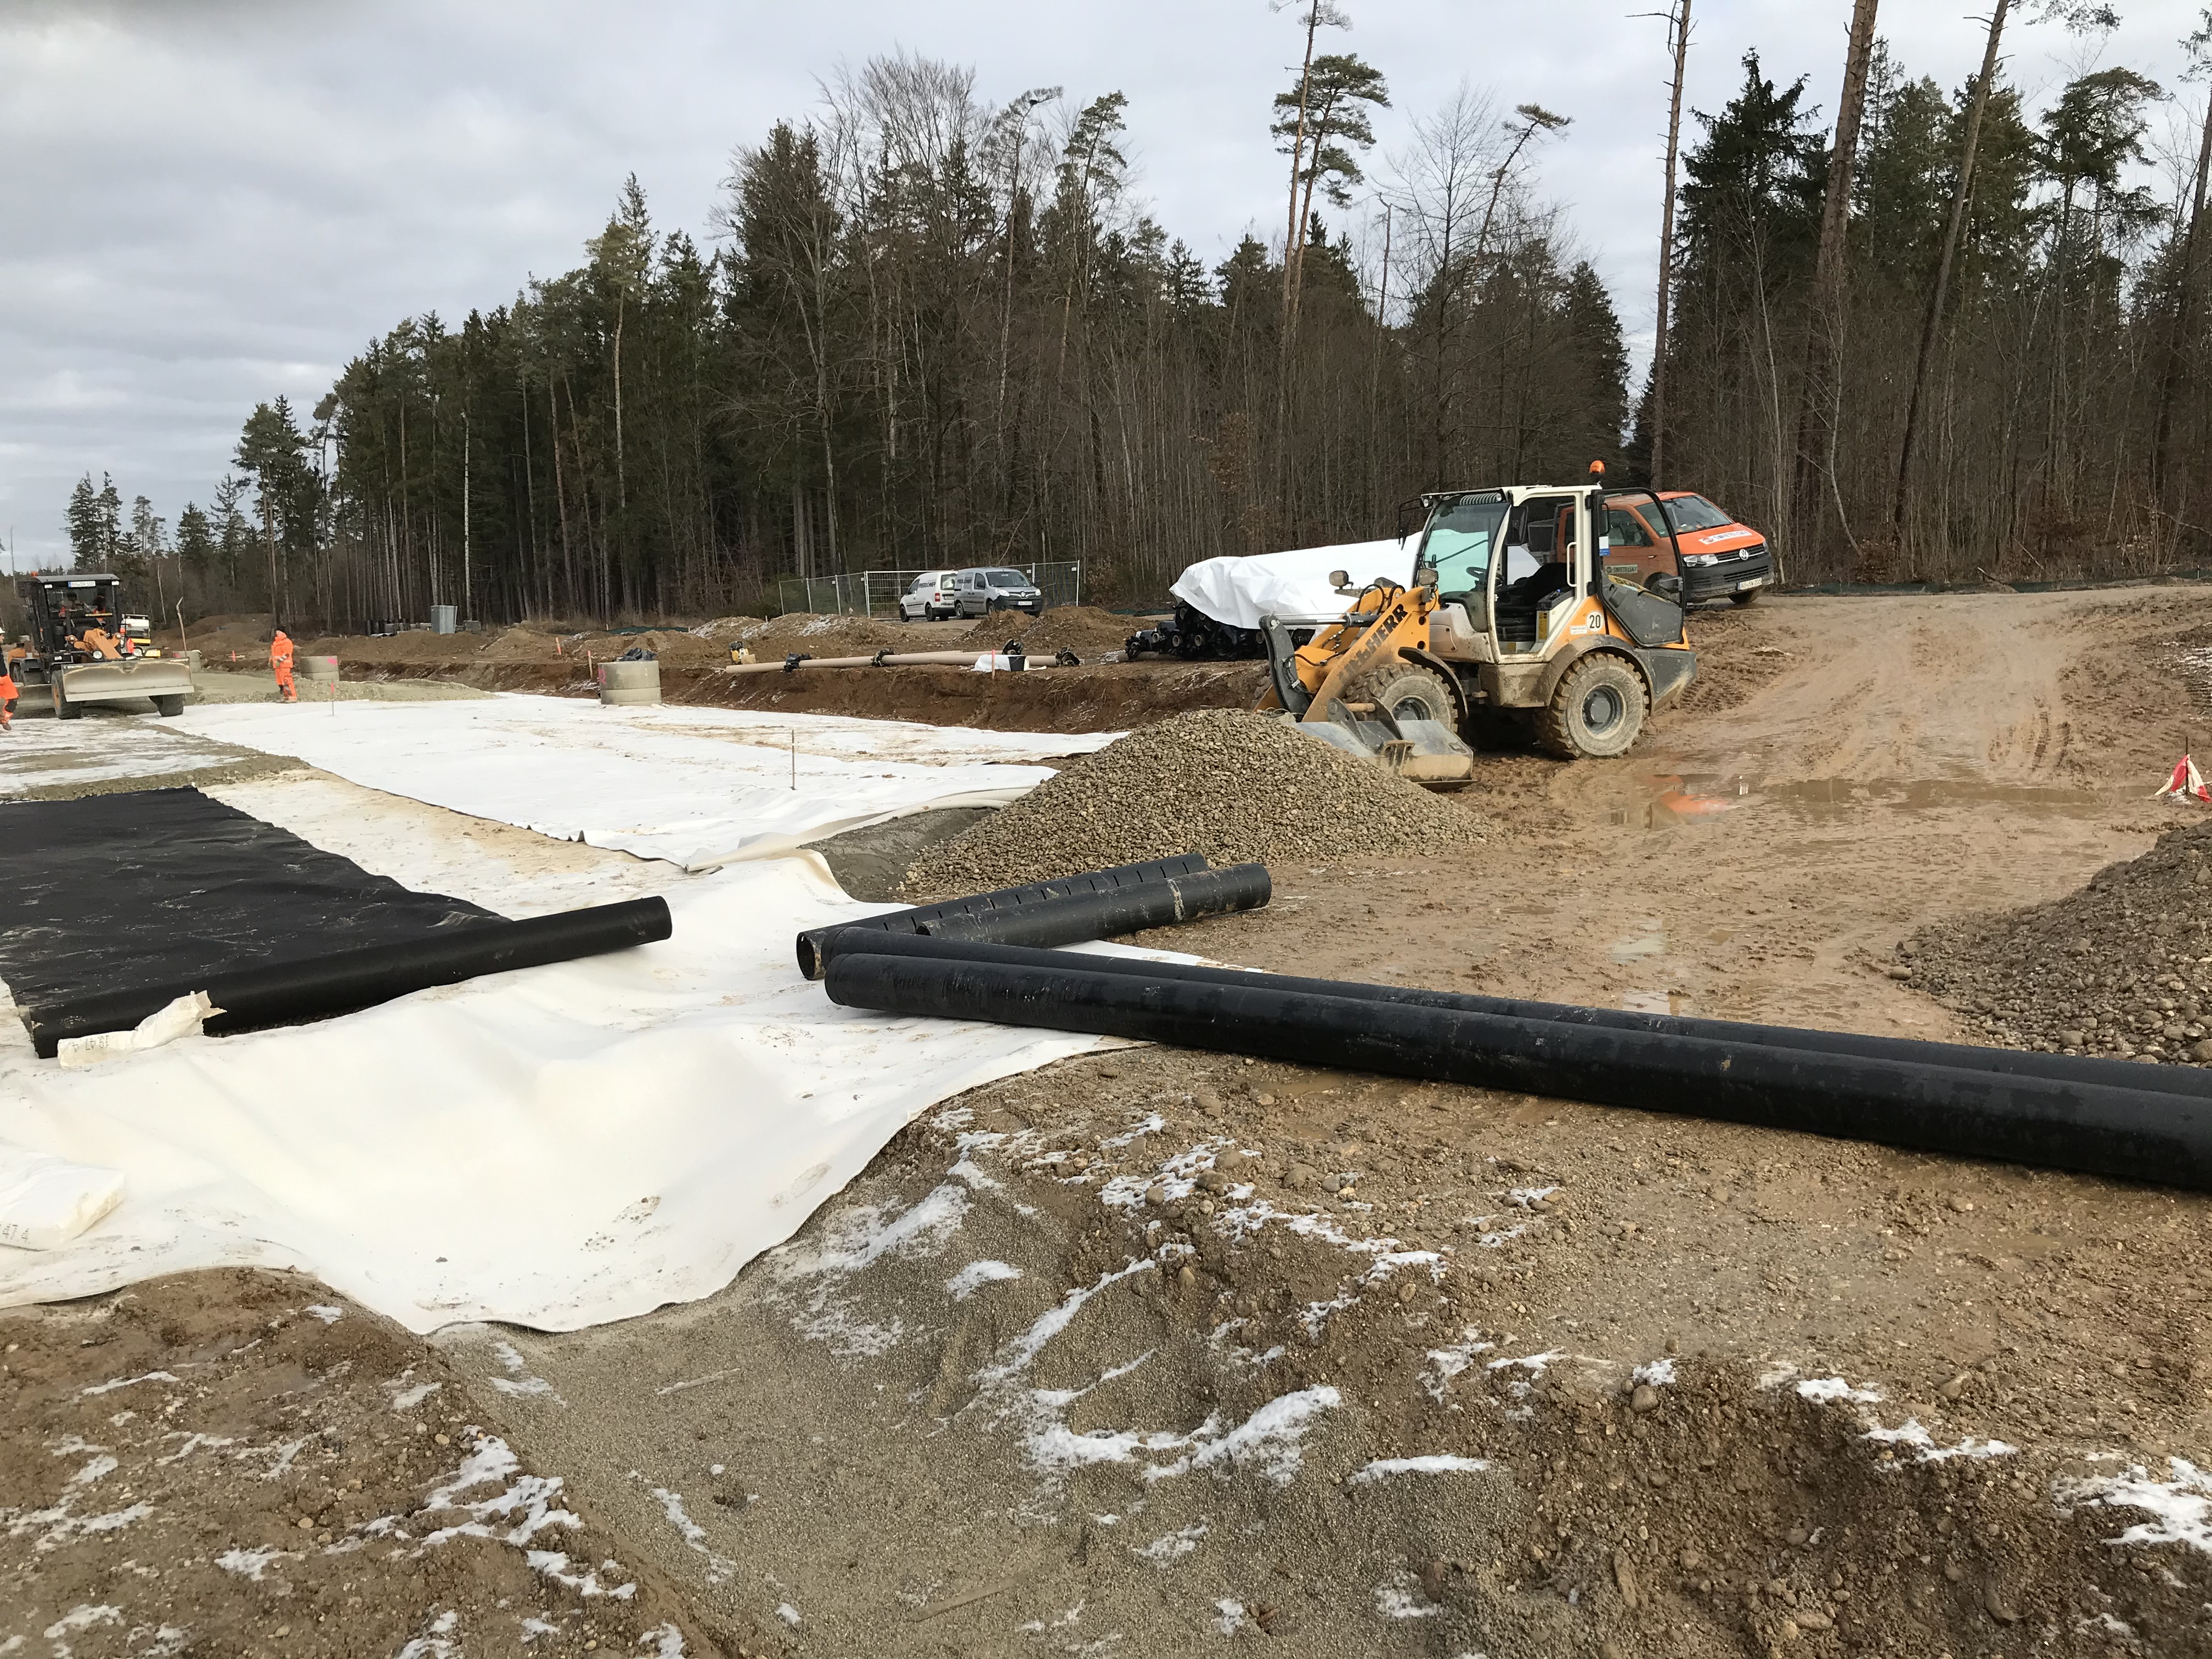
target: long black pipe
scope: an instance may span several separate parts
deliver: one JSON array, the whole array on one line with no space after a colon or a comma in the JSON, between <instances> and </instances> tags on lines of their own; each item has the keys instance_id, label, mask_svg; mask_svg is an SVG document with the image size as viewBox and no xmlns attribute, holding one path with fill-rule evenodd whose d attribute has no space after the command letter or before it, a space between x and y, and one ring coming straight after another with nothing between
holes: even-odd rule
<instances>
[{"instance_id":1,"label":"long black pipe","mask_svg":"<svg viewBox=\"0 0 2212 1659\"><path fill-rule=\"evenodd\" d=\"M942 939L859 934L831 940L826 947L831 957L848 951L994 962L1013 966L1102 972L1138 978L1253 987L1613 1029L1939 1066L2185 1096L2212 1102L2212 1069L1820 1030L1370 984L1248 972L1137 958L1086 955L1073 959L1064 953Z\"/></svg>"},{"instance_id":2,"label":"long black pipe","mask_svg":"<svg viewBox=\"0 0 2212 1659\"><path fill-rule=\"evenodd\" d=\"M1118 937L1147 928L1171 926L1264 906L1271 897L1271 881L1265 866L1250 862L1223 870L1208 870L1168 877L1109 891L1076 895L1058 900L1034 902L988 913L933 918L922 924L927 938L964 944L986 942L1012 946L1048 946ZM861 933L861 939L886 939L902 936L879 933ZM833 934L823 947L834 953L839 936Z\"/></svg>"},{"instance_id":3,"label":"long black pipe","mask_svg":"<svg viewBox=\"0 0 2212 1659\"><path fill-rule=\"evenodd\" d=\"M821 941L830 933L847 927L910 935L921 932L926 923L957 915L985 915L1002 909L1083 894L1115 892L1136 885L1207 869L1207 859L1194 853L1176 857L1108 868L1048 881L990 891L933 905L893 911L854 922L840 923L802 932L796 938L797 959L802 973L810 980L821 979L824 963L820 952Z\"/></svg>"},{"instance_id":4,"label":"long black pipe","mask_svg":"<svg viewBox=\"0 0 2212 1659\"><path fill-rule=\"evenodd\" d=\"M192 978L114 989L20 1010L40 1056L52 1058L62 1039L130 1029L178 997L204 989L222 1012L203 1029L218 1035L270 1025L320 1018L379 1004L422 989L488 975L571 960L671 937L672 924L666 902L656 896L533 918L458 924L433 930L415 939L334 952L318 957L271 962Z\"/></svg>"},{"instance_id":5,"label":"long black pipe","mask_svg":"<svg viewBox=\"0 0 2212 1659\"><path fill-rule=\"evenodd\" d=\"M1386 1073L1731 1121L2202 1189L2212 1188L2212 1105L2177 1095L1880 1059L1231 984L851 952L831 963L825 987L833 1002L873 1011L1095 1033L1347 1070Z\"/></svg>"}]
</instances>

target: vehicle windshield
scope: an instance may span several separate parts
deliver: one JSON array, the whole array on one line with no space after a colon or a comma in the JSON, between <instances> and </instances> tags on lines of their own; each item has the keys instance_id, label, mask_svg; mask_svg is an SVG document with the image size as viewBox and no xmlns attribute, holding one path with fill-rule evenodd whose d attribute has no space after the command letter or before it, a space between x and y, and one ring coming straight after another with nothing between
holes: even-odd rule
<instances>
[{"instance_id":1,"label":"vehicle windshield","mask_svg":"<svg viewBox=\"0 0 2212 1659\"><path fill-rule=\"evenodd\" d=\"M1028 577L1019 572L1010 569L1000 568L986 571L985 575L986 582L995 587L1021 587L1031 585Z\"/></svg>"},{"instance_id":2,"label":"vehicle windshield","mask_svg":"<svg viewBox=\"0 0 2212 1659\"><path fill-rule=\"evenodd\" d=\"M1480 591L1484 586L1495 541L1508 511L1507 503L1498 496L1464 496L1437 504L1425 528L1416 563L1434 568L1437 573L1437 592L1443 596L1456 596Z\"/></svg>"},{"instance_id":3,"label":"vehicle windshield","mask_svg":"<svg viewBox=\"0 0 2212 1659\"><path fill-rule=\"evenodd\" d=\"M1693 532L1713 529L1732 525L1735 520L1700 495L1664 498L1666 514L1671 519L1677 532Z\"/></svg>"}]
</instances>

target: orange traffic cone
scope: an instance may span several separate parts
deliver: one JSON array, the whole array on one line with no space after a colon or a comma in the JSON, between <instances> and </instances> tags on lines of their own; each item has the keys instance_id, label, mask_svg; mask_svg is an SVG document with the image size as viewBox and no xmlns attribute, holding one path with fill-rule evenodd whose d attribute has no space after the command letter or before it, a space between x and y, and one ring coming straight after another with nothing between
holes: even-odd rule
<instances>
[{"instance_id":1,"label":"orange traffic cone","mask_svg":"<svg viewBox=\"0 0 2212 1659\"><path fill-rule=\"evenodd\" d=\"M2154 799L2172 796L2191 798L2212 805L2212 793L2191 757L2185 754L2176 764L2169 781L2154 794Z\"/></svg>"}]
</instances>

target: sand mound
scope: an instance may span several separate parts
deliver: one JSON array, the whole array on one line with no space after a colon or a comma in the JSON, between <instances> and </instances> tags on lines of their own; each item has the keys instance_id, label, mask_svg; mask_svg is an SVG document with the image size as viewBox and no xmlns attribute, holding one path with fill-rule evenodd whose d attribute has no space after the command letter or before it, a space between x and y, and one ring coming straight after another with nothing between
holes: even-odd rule
<instances>
[{"instance_id":1,"label":"sand mound","mask_svg":"<svg viewBox=\"0 0 2212 1659\"><path fill-rule=\"evenodd\" d=\"M1990 1041L2007 1046L2212 1062L2205 1016L2212 1003L2212 823L2170 830L2142 857L2105 867L2081 890L2047 904L1925 928L1899 946L1910 983L1981 1024Z\"/></svg>"},{"instance_id":2,"label":"sand mound","mask_svg":"<svg viewBox=\"0 0 2212 1659\"><path fill-rule=\"evenodd\" d=\"M1028 795L932 850L908 873L909 890L931 895L983 890L1195 851L1219 866L1249 860L1321 862L1414 852L1449 852L1482 839L1483 826L1468 805L1419 787L1292 731L1281 720L1241 710L1195 710L1139 730L1074 763Z\"/></svg>"},{"instance_id":3,"label":"sand mound","mask_svg":"<svg viewBox=\"0 0 2212 1659\"><path fill-rule=\"evenodd\" d=\"M920 641L915 633L894 621L850 615L787 613L764 623L757 622L733 638L750 645L758 657L765 660L797 652L817 657L867 654L884 649L900 651L932 648L938 642Z\"/></svg>"},{"instance_id":4,"label":"sand mound","mask_svg":"<svg viewBox=\"0 0 2212 1659\"><path fill-rule=\"evenodd\" d=\"M1128 636L1141 625L1138 621L1094 607L1078 605L1050 608L1035 618L1018 612L1000 613L981 619L958 641L959 646L981 651L999 648L1010 640L1019 639L1031 655L1069 647L1086 659L1121 649Z\"/></svg>"}]
</instances>

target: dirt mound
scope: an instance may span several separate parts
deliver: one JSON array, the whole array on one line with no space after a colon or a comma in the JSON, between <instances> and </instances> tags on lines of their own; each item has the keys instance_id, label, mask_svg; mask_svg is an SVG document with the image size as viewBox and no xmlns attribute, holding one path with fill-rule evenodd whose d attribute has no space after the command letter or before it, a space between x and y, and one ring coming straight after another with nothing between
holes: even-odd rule
<instances>
[{"instance_id":1,"label":"dirt mound","mask_svg":"<svg viewBox=\"0 0 2212 1659\"><path fill-rule=\"evenodd\" d=\"M975 828L936 848L908 876L910 890L935 893L988 889L1188 852L1201 853L1218 866L1249 860L1324 861L1412 851L1443 852L1481 840L1484 830L1471 810L1290 730L1281 720L1243 711L1206 708L1137 731L1073 764Z\"/></svg>"},{"instance_id":2,"label":"dirt mound","mask_svg":"<svg viewBox=\"0 0 2212 1659\"><path fill-rule=\"evenodd\" d=\"M2212 823L2171 830L2147 854L2104 868L2077 892L2048 904L1923 929L1899 947L1908 982L1983 1024L1990 1041L2008 1046L2143 1057L2166 1061L2212 1062L2205 1016L2212 988Z\"/></svg>"},{"instance_id":3,"label":"dirt mound","mask_svg":"<svg viewBox=\"0 0 2212 1659\"><path fill-rule=\"evenodd\" d=\"M884 649L899 651L933 648L934 643L921 644L896 622L857 616L830 614L787 613L764 623L753 622L749 628L728 637L727 642L746 642L763 659L800 652L817 657L866 654Z\"/></svg>"},{"instance_id":4,"label":"dirt mound","mask_svg":"<svg viewBox=\"0 0 2212 1659\"><path fill-rule=\"evenodd\" d=\"M227 1269L167 1277L116 1295L3 1314L13 1431L0 1447L0 1479L15 1504L0 1542L0 1646L13 1650L43 1627L72 1638L80 1654L279 1652L309 1659L363 1652L452 1653L513 1642L514 1631L553 1632L560 1652L672 1652L679 1607L653 1577L617 1573L615 1537L588 1519L560 1475L526 1473L506 1441L477 1427L459 1377L419 1340L301 1275Z\"/></svg>"},{"instance_id":5,"label":"dirt mound","mask_svg":"<svg viewBox=\"0 0 2212 1659\"><path fill-rule=\"evenodd\" d=\"M998 648L1011 640L1020 639L1031 654L1068 647L1087 659L1121 648L1139 625L1134 620L1091 606L1052 607L1036 618L1016 613L1001 613L980 619L958 641L960 647L984 650Z\"/></svg>"}]
</instances>

